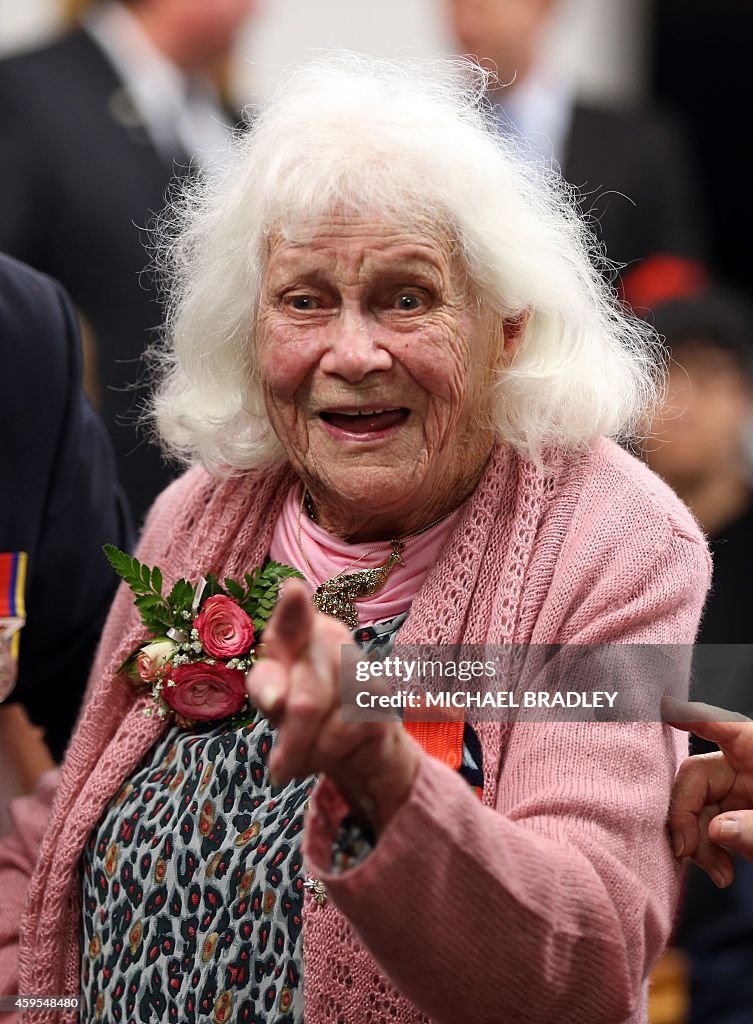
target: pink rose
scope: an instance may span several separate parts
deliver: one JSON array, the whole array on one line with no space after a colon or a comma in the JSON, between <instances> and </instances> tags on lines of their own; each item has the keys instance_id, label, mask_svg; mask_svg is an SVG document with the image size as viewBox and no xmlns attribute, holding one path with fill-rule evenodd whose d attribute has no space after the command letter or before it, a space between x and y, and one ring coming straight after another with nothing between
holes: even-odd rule
<instances>
[{"instance_id":1,"label":"pink rose","mask_svg":"<svg viewBox=\"0 0 753 1024\"><path fill-rule=\"evenodd\" d=\"M198 631L203 648L211 656L225 659L247 653L254 640L254 629L252 621L247 614L236 602L224 595L216 595L207 599L193 624Z\"/></svg>"},{"instance_id":2,"label":"pink rose","mask_svg":"<svg viewBox=\"0 0 753 1024\"><path fill-rule=\"evenodd\" d=\"M167 705L180 716L196 721L210 721L224 718L241 710L246 704L245 672L237 669L229 669L224 666L198 662L180 666L172 670L161 692L161 696Z\"/></svg>"}]
</instances>

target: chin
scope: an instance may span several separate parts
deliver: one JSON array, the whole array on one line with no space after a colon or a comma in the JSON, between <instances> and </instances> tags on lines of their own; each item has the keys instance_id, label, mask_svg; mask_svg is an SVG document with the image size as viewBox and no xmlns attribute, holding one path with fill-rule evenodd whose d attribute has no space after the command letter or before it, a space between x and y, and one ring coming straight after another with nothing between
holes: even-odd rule
<instances>
[{"instance_id":1,"label":"chin","mask_svg":"<svg viewBox=\"0 0 753 1024\"><path fill-rule=\"evenodd\" d=\"M404 511L413 507L410 500L413 488L409 486L405 474L399 472L395 474L374 474L368 473L361 476L351 473L349 480L343 481L343 485L339 492L351 507L358 506L365 515L388 513L394 511Z\"/></svg>"},{"instance_id":2,"label":"chin","mask_svg":"<svg viewBox=\"0 0 753 1024\"><path fill-rule=\"evenodd\" d=\"M312 490L325 492L332 503L346 508L349 516L362 515L364 519L376 516L394 516L398 519L415 512L418 502L417 493L420 489L420 483L410 477L405 467L401 465L394 467L359 467L351 465L331 470L325 477L319 477Z\"/></svg>"}]
</instances>

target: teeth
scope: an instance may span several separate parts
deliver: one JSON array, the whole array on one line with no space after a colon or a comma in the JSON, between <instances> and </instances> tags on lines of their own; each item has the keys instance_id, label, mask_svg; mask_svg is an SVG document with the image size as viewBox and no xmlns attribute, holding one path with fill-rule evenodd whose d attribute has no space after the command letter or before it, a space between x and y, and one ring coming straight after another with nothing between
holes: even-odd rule
<instances>
[{"instance_id":1,"label":"teeth","mask_svg":"<svg viewBox=\"0 0 753 1024\"><path fill-rule=\"evenodd\" d=\"M380 414L384 412L388 412L397 411L396 409L386 408L378 408L380 409L365 410L361 410L355 413L348 413L345 415L358 416L368 416L373 415Z\"/></svg>"}]
</instances>

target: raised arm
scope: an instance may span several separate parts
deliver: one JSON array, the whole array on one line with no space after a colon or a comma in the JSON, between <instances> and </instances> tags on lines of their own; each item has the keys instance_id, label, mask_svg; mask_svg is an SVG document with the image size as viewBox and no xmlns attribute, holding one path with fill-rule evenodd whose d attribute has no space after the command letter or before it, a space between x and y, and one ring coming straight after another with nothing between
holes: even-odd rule
<instances>
[{"instance_id":1,"label":"raised arm","mask_svg":"<svg viewBox=\"0 0 753 1024\"><path fill-rule=\"evenodd\" d=\"M386 815L368 803L390 787L366 787L367 800L359 799L359 771L368 761L355 755L364 728L337 723L338 682L328 674L339 661L339 651L324 656L315 646L326 643L324 626L316 640L292 639L281 654L275 627L270 662L260 665L250 684L252 698L277 721L280 737L270 767L279 780L323 771L307 821L305 853L309 870L323 880L329 894L391 981L432 1019L449 1024L466 1016L469 1004L479 1024L516 1014L531 1022L624 1021L641 1006L644 982L668 935L678 894L678 877L665 828L671 786L684 744L660 723L519 723L497 737L499 779L495 807L481 805L461 777L422 751L412 750L416 766L412 783L400 789L411 760L406 746L372 743L380 726L370 726L373 760L381 779L388 779L390 762L398 779ZM605 603L600 627L587 615L571 642L647 643L670 632L667 622L687 622L686 633L693 634L707 580L701 546L678 537L672 552L658 552L655 565L646 566L641 606L646 613L616 616L614 599ZM363 863L339 874L333 868L333 849L342 819L353 809L370 819L377 840ZM696 567L700 582L687 586L681 569ZM337 766L338 749L349 771ZM299 696L287 707L287 693ZM276 626L286 612L282 601ZM631 587L624 603L635 598Z\"/></svg>"}]
</instances>

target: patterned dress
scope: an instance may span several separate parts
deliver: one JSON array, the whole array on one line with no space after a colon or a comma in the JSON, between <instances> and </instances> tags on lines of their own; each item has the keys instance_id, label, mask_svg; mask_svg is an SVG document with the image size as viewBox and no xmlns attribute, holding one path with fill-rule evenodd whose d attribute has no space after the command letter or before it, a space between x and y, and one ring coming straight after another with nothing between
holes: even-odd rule
<instances>
[{"instance_id":1,"label":"patterned dress","mask_svg":"<svg viewBox=\"0 0 753 1024\"><path fill-rule=\"evenodd\" d=\"M257 715L250 723L234 729L227 720L187 730L174 726L163 736L111 802L90 837L83 855L82 1022L144 1022L268 1024L303 1024L302 923L305 879L301 851L304 808L317 779L295 780L275 791L266 768L275 733L265 718ZM353 636L366 655L387 656L406 613L378 626L357 628ZM356 827L342 829L332 863L349 867L368 852L368 842ZM470 726L465 729L462 772L472 785L481 785L480 746Z\"/></svg>"}]
</instances>

